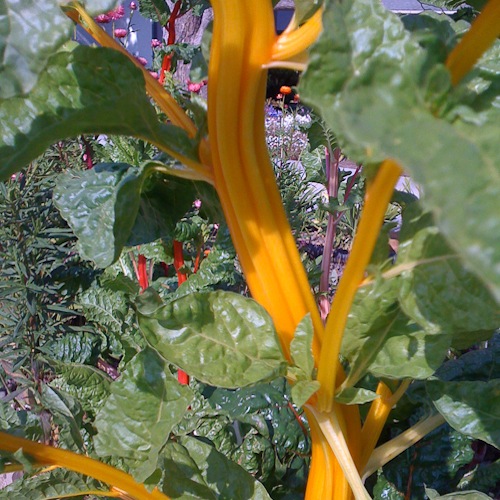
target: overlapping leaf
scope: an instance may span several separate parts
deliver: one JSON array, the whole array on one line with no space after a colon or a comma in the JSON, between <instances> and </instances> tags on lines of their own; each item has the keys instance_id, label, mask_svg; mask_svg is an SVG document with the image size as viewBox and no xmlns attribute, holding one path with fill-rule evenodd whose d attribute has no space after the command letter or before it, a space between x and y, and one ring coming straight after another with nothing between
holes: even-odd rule
<instances>
[{"instance_id":1,"label":"overlapping leaf","mask_svg":"<svg viewBox=\"0 0 500 500\"><path fill-rule=\"evenodd\" d=\"M272 321L268 314L257 302L234 293L225 292L195 293L164 304L156 293L150 290L137 298L139 325L148 342L167 360L201 381L217 386L231 388L240 387L282 375L286 365Z\"/></svg>"},{"instance_id":2,"label":"overlapping leaf","mask_svg":"<svg viewBox=\"0 0 500 500\"><path fill-rule=\"evenodd\" d=\"M343 148L355 162L376 163L388 158L396 159L424 188L426 205L433 210L438 226L459 253L500 299L500 247L498 240L500 221L497 208L500 197L500 143L498 139L500 110L491 104L499 95L498 74L490 86L476 86L473 91L464 87L457 89L462 98L458 100L451 89L448 71L436 61L432 51L426 52L406 30L398 17L387 12L377 0L330 1L325 8L323 34L311 53L310 64L301 86L301 96L316 107L337 136Z\"/></svg>"},{"instance_id":3,"label":"overlapping leaf","mask_svg":"<svg viewBox=\"0 0 500 500\"><path fill-rule=\"evenodd\" d=\"M183 130L173 126L160 123L154 109L145 93L145 83L141 72L123 55L111 49L80 46L69 52L60 52L51 57L31 93L25 97L16 97L0 101L0 154L2 161L0 168L0 178L4 179L30 162L57 140L85 133L98 133L126 135L138 137L191 158L196 157L192 142Z\"/></svg>"},{"instance_id":4,"label":"overlapping leaf","mask_svg":"<svg viewBox=\"0 0 500 500\"><path fill-rule=\"evenodd\" d=\"M71 38L73 23L63 13L60 8L60 1L52 0L45 0L41 2L34 0L1 0L0 5L0 99L5 99L29 92L36 82L39 74L43 71L48 58L65 42ZM90 12L96 13L110 9L117 4L117 0L87 0L82 2Z\"/></svg>"}]
</instances>

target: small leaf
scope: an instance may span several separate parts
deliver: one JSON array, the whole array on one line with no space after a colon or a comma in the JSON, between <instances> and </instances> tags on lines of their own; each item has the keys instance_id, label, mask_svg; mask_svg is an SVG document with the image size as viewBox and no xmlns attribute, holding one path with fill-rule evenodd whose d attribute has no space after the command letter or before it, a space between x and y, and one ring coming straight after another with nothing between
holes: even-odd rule
<instances>
[{"instance_id":1,"label":"small leaf","mask_svg":"<svg viewBox=\"0 0 500 500\"><path fill-rule=\"evenodd\" d=\"M491 497L485 494L478 491L473 490L469 491L457 491L452 493L446 494L441 496L436 490L429 488L425 488L425 492L429 499L430 500L438 500L445 499L454 500L458 499L463 500L491 500Z\"/></svg>"},{"instance_id":2,"label":"small leaf","mask_svg":"<svg viewBox=\"0 0 500 500\"><path fill-rule=\"evenodd\" d=\"M234 293L220 291L209 293L194 293L163 305L155 291L149 290L137 298L139 325L147 341L167 360L201 381L216 386L231 388L241 387L280 376L284 373L286 363L271 319L266 311L255 301Z\"/></svg>"},{"instance_id":3,"label":"small leaf","mask_svg":"<svg viewBox=\"0 0 500 500\"><path fill-rule=\"evenodd\" d=\"M314 331L310 314L307 314L298 325L295 332L294 337L290 345L290 350L292 359L296 367L302 371L307 380L311 380L313 375L314 367L314 359L312 351L312 346Z\"/></svg>"},{"instance_id":4,"label":"small leaf","mask_svg":"<svg viewBox=\"0 0 500 500\"><path fill-rule=\"evenodd\" d=\"M373 401L379 397L376 392L366 389L359 388L355 387L350 387L343 390L335 396L335 401L342 404L362 404Z\"/></svg>"},{"instance_id":5,"label":"small leaf","mask_svg":"<svg viewBox=\"0 0 500 500\"><path fill-rule=\"evenodd\" d=\"M309 398L319 390L321 386L319 382L315 380L308 381L305 380L296 382L291 389L291 394L293 401L296 406L301 407L309 400Z\"/></svg>"},{"instance_id":6,"label":"small leaf","mask_svg":"<svg viewBox=\"0 0 500 500\"><path fill-rule=\"evenodd\" d=\"M111 394L96 417L95 423L98 433L94 440L96 452L100 456L112 456L124 458L138 481L143 481L156 470L159 452L167 441L172 428L181 420L192 398L192 393L189 387L180 385L170 373L167 364L151 349L146 349L134 357L127 365L120 378L110 386Z\"/></svg>"},{"instance_id":7,"label":"small leaf","mask_svg":"<svg viewBox=\"0 0 500 500\"><path fill-rule=\"evenodd\" d=\"M458 431L475 438L480 439L500 449L500 379L494 379L487 382L473 381L448 382L437 380L429 380L426 384L426 389L434 404L450 425Z\"/></svg>"}]
</instances>

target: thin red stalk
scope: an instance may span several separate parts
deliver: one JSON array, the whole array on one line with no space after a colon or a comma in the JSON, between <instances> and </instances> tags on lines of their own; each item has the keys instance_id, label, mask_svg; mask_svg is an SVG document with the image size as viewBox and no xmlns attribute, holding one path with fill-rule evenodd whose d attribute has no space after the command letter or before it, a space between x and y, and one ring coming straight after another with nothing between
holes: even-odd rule
<instances>
[{"instance_id":1,"label":"thin red stalk","mask_svg":"<svg viewBox=\"0 0 500 500\"><path fill-rule=\"evenodd\" d=\"M328 217L324 248L323 252L322 271L319 288L321 295L319 299L319 307L322 320L325 321L330 311L330 302L328 296L330 269L330 265L333 253L333 247L336 231L336 227L338 218L337 214L333 214L329 213ZM326 171L328 175L328 193L329 197L338 198L338 175L340 155L340 151L338 148L333 151L333 159L330 151L327 147L325 153L326 167Z\"/></svg>"},{"instance_id":2,"label":"thin red stalk","mask_svg":"<svg viewBox=\"0 0 500 500\"><path fill-rule=\"evenodd\" d=\"M194 264L193 272L195 273L198 271L200 263L201 253L201 247L198 247L197 252L197 253Z\"/></svg>"},{"instance_id":3,"label":"thin red stalk","mask_svg":"<svg viewBox=\"0 0 500 500\"><path fill-rule=\"evenodd\" d=\"M178 284L179 286L187 280L187 274L180 271L184 265L183 248L182 242L174 240L173 244L174 252L174 267L176 271L178 280ZM189 376L183 371L179 369L177 374L178 382L183 385L189 385Z\"/></svg>"},{"instance_id":4,"label":"thin red stalk","mask_svg":"<svg viewBox=\"0 0 500 500\"><path fill-rule=\"evenodd\" d=\"M90 144L82 134L81 139L85 147L84 158L85 163L86 161L87 169L92 169L93 167L93 152L92 148Z\"/></svg>"},{"instance_id":5,"label":"thin red stalk","mask_svg":"<svg viewBox=\"0 0 500 500\"><path fill-rule=\"evenodd\" d=\"M177 0L173 8L165 27L168 33L167 46L175 44L176 40L176 31L175 24L176 20L179 16L182 0ZM170 71L171 67L172 57L172 53L165 55L163 59L159 79L159 83L163 84L165 80L165 76L166 72Z\"/></svg>"}]
</instances>

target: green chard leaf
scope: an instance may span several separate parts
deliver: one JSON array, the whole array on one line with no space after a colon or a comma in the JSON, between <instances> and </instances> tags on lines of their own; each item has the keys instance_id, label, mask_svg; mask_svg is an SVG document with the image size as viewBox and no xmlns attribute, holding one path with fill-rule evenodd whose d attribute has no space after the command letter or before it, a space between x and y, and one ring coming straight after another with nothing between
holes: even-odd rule
<instances>
[{"instance_id":1,"label":"green chard leaf","mask_svg":"<svg viewBox=\"0 0 500 500\"><path fill-rule=\"evenodd\" d=\"M111 49L79 46L72 51L53 54L32 90L26 97L13 97L0 102L0 154L2 161L0 168L0 179L4 179L30 162L57 140L84 134L101 133L134 136L191 158L196 158L195 146L184 131L174 126L161 123L145 91L145 83L141 71L125 56Z\"/></svg>"},{"instance_id":2,"label":"green chard leaf","mask_svg":"<svg viewBox=\"0 0 500 500\"><path fill-rule=\"evenodd\" d=\"M49 57L67 41L71 38L73 30L73 23L61 10L59 1L47 0L40 2L36 0L25 0L21 2L14 0L3 0L0 4L0 99L6 99L29 92L35 84L39 75L43 70ZM89 11L95 13L102 11L109 10L117 4L117 0L88 0L82 2Z\"/></svg>"},{"instance_id":3,"label":"green chard leaf","mask_svg":"<svg viewBox=\"0 0 500 500\"><path fill-rule=\"evenodd\" d=\"M267 313L257 302L234 293L220 291L208 293L194 293L165 304L152 289L137 297L137 304L139 325L148 343L153 347L166 359L199 380L212 385L229 388L241 387L274 378L284 374L286 363L271 319Z\"/></svg>"},{"instance_id":4,"label":"green chard leaf","mask_svg":"<svg viewBox=\"0 0 500 500\"><path fill-rule=\"evenodd\" d=\"M437 409L454 429L467 435L484 441L500 449L500 379L492 379L487 382L479 381L468 381L450 382L438 380L430 380L426 382L427 391Z\"/></svg>"},{"instance_id":5,"label":"green chard leaf","mask_svg":"<svg viewBox=\"0 0 500 500\"><path fill-rule=\"evenodd\" d=\"M500 246L498 240L500 221L497 208L500 197L500 143L498 139L500 109L494 105L500 93L499 72L489 71L489 85L468 86L468 80L452 90L448 72L433 50L423 48L404 26L399 18L386 10L378 0L335 0L326 4L323 18L325 29L310 54L310 62L301 83L300 94L305 102L315 107L334 132L346 154L356 163L373 164L389 158L395 159L424 189L423 203L434 212L437 225L456 251L463 257L467 264L490 288L496 299L500 301Z\"/></svg>"},{"instance_id":6,"label":"green chard leaf","mask_svg":"<svg viewBox=\"0 0 500 500\"><path fill-rule=\"evenodd\" d=\"M157 469L159 452L167 441L172 428L181 420L192 399L192 392L189 387L180 385L170 372L168 366L153 350L148 348L135 356L127 365L120 378L110 386L111 394L96 417L95 423L98 433L94 440L96 452L100 456L122 457L137 481L144 481Z\"/></svg>"},{"instance_id":7,"label":"green chard leaf","mask_svg":"<svg viewBox=\"0 0 500 500\"><path fill-rule=\"evenodd\" d=\"M54 194L55 203L79 239L79 246L82 256L93 261L100 267L107 267L119 258L124 245L133 246L154 241L162 237L170 236L173 232L176 222L191 206L194 188L192 182L173 178L160 177L154 173L156 162L147 162L140 168L121 163L99 164L87 171L69 172L60 176Z\"/></svg>"},{"instance_id":8,"label":"green chard leaf","mask_svg":"<svg viewBox=\"0 0 500 500\"><path fill-rule=\"evenodd\" d=\"M488 500L492 498L485 494L478 491L459 491L447 494L441 496L436 490L429 488L425 488L425 492L429 500L439 500L443 499L454 500Z\"/></svg>"},{"instance_id":9,"label":"green chard leaf","mask_svg":"<svg viewBox=\"0 0 500 500\"><path fill-rule=\"evenodd\" d=\"M11 500L49 500L58 498L75 497L83 498L85 495L94 494L98 491L104 496L105 492L109 492L109 486L87 477L78 474L74 472L58 468L52 471L48 472L39 473L34 476L25 476L6 487L0 490L0 499Z\"/></svg>"}]
</instances>

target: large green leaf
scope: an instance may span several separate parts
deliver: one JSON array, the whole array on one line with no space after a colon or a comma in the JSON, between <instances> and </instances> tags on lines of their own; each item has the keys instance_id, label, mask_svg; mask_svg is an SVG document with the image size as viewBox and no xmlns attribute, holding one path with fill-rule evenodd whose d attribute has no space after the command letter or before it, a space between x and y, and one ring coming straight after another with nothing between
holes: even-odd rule
<instances>
[{"instance_id":1,"label":"large green leaf","mask_svg":"<svg viewBox=\"0 0 500 500\"><path fill-rule=\"evenodd\" d=\"M82 498L86 495L93 494L98 491L104 496L105 492L109 492L109 487L93 479L82 476L76 473L58 468L49 472L45 472L32 476L24 477L3 489L0 490L0 499L9 500L52 500L60 498L75 497Z\"/></svg>"},{"instance_id":2,"label":"large green leaf","mask_svg":"<svg viewBox=\"0 0 500 500\"><path fill-rule=\"evenodd\" d=\"M25 97L14 97L0 102L0 154L2 161L0 168L0 179L4 179L30 162L57 140L85 133L102 133L135 136L188 157L195 158L194 144L180 128L160 123L145 91L145 85L142 73L127 57L111 49L80 46L69 52L61 52L52 56L31 93Z\"/></svg>"},{"instance_id":3,"label":"large green leaf","mask_svg":"<svg viewBox=\"0 0 500 500\"><path fill-rule=\"evenodd\" d=\"M487 382L473 381L449 382L438 380L431 380L426 383L427 391L439 411L453 428L467 435L484 441L500 449L500 379L493 379Z\"/></svg>"},{"instance_id":4,"label":"large green leaf","mask_svg":"<svg viewBox=\"0 0 500 500\"><path fill-rule=\"evenodd\" d=\"M0 0L0 99L4 99L29 92L36 82L39 74L44 68L48 58L65 42L70 39L73 29L73 22L61 12L60 4L65 2L53 0L45 0L41 2L34 0ZM88 10L94 12L108 10L118 3L117 0L88 0L82 2Z\"/></svg>"},{"instance_id":5,"label":"large green leaf","mask_svg":"<svg viewBox=\"0 0 500 500\"><path fill-rule=\"evenodd\" d=\"M60 176L54 194L55 203L78 237L80 252L84 257L93 260L99 267L107 267L117 259L125 245L133 246L154 241L172 234L177 220L190 208L194 194L193 184L189 181L158 176L154 174L156 162L146 162L140 169L123 163L109 164L98 164L92 170L69 172Z\"/></svg>"},{"instance_id":6,"label":"large green leaf","mask_svg":"<svg viewBox=\"0 0 500 500\"><path fill-rule=\"evenodd\" d=\"M496 301L480 279L466 269L459 255L451 248L435 226L430 213L422 213L418 203L412 203L404 212L400 241L396 264L405 270L401 273L398 299L403 311L412 319L427 331L452 335L452 346L462 349L466 348L478 341L488 339L500 324L500 311Z\"/></svg>"},{"instance_id":7,"label":"large green leaf","mask_svg":"<svg viewBox=\"0 0 500 500\"><path fill-rule=\"evenodd\" d=\"M192 399L192 393L189 387L180 385L170 372L166 363L151 349L146 349L134 357L127 365L120 378L110 386L111 393L103 407L96 416L95 425L98 431L94 441L96 452L101 456L111 456L124 458L135 478L142 482L156 470L159 452L167 441L172 428L181 420Z\"/></svg>"},{"instance_id":8,"label":"large green leaf","mask_svg":"<svg viewBox=\"0 0 500 500\"><path fill-rule=\"evenodd\" d=\"M150 290L137 298L139 325L149 343L167 360L201 381L217 386L231 388L241 387L285 374L286 363L270 316L257 302L237 294L228 292L194 293L165 304L154 291Z\"/></svg>"},{"instance_id":9,"label":"large green leaf","mask_svg":"<svg viewBox=\"0 0 500 500\"><path fill-rule=\"evenodd\" d=\"M318 109L348 155L355 161L367 164L380 162L387 158L395 158L424 188L424 202L435 214L438 227L468 264L491 288L498 301L500 297L500 247L498 240L500 221L497 208L500 197L500 144L498 140L500 109L491 105L499 95L498 76L490 86L461 87L455 92L451 89L450 78L444 66L437 64L434 53L421 47L404 28L400 19L386 10L378 0L335 1L328 2L324 14L324 29L318 42L311 52L310 63L301 85L301 97ZM485 94L478 97L476 91Z\"/></svg>"},{"instance_id":10,"label":"large green leaf","mask_svg":"<svg viewBox=\"0 0 500 500\"><path fill-rule=\"evenodd\" d=\"M435 489L425 488L425 492L429 500L439 500L443 499L452 500L487 500L492 498L485 494L478 491L460 491L447 494L441 496Z\"/></svg>"}]
</instances>

